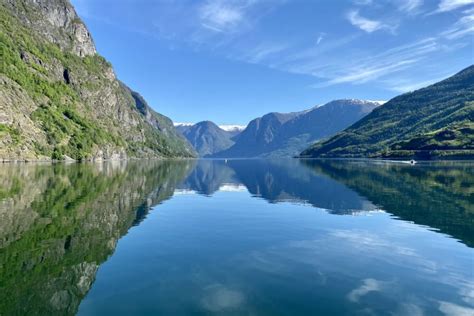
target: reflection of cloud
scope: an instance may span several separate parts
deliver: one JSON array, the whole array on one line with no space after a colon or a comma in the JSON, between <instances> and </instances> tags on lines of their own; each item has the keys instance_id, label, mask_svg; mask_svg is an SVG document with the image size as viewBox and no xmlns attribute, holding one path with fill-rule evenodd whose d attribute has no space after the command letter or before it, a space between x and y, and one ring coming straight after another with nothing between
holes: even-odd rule
<instances>
[{"instance_id":1,"label":"reflection of cloud","mask_svg":"<svg viewBox=\"0 0 474 316\"><path fill-rule=\"evenodd\" d=\"M412 303L401 303L399 307L398 306L398 311L393 315L407 316L405 315L416 316L423 316L424 314L424 312L422 308Z\"/></svg>"},{"instance_id":2,"label":"reflection of cloud","mask_svg":"<svg viewBox=\"0 0 474 316\"><path fill-rule=\"evenodd\" d=\"M465 284L465 287L460 289L459 292L459 293L462 298L462 300L469 304L470 304L474 305L474 283L472 282Z\"/></svg>"},{"instance_id":3,"label":"reflection of cloud","mask_svg":"<svg viewBox=\"0 0 474 316\"><path fill-rule=\"evenodd\" d=\"M382 282L379 281L374 279L369 278L363 280L362 285L355 289L350 292L347 296L347 297L351 302L355 302L355 303L359 302L360 298L366 295L371 292L377 291L381 291L382 286Z\"/></svg>"},{"instance_id":4,"label":"reflection of cloud","mask_svg":"<svg viewBox=\"0 0 474 316\"><path fill-rule=\"evenodd\" d=\"M236 184L226 183L228 184L224 184L219 187L219 191L230 192L246 192L247 190L246 186L241 184Z\"/></svg>"},{"instance_id":5,"label":"reflection of cloud","mask_svg":"<svg viewBox=\"0 0 474 316\"><path fill-rule=\"evenodd\" d=\"M448 316L470 316L474 315L474 309L469 307L466 307L451 303L442 301L440 301L439 310L443 313Z\"/></svg>"},{"instance_id":6,"label":"reflection of cloud","mask_svg":"<svg viewBox=\"0 0 474 316\"><path fill-rule=\"evenodd\" d=\"M194 190L186 189L177 189L174 191L174 195L194 195L198 193Z\"/></svg>"},{"instance_id":7,"label":"reflection of cloud","mask_svg":"<svg viewBox=\"0 0 474 316\"><path fill-rule=\"evenodd\" d=\"M229 289L223 285L219 284L215 284L206 288L205 296L202 300L202 303L205 309L213 312L217 312L226 310L233 309L240 307L245 301L244 296L241 292L234 290Z\"/></svg>"},{"instance_id":8,"label":"reflection of cloud","mask_svg":"<svg viewBox=\"0 0 474 316\"><path fill-rule=\"evenodd\" d=\"M345 230L336 230L331 233L331 235L337 238L345 239L350 242L353 242L356 247L368 249L381 248L385 249L390 249L399 255L413 256L417 256L415 250L411 248L394 244L386 240L375 234L373 234L367 231Z\"/></svg>"}]
</instances>

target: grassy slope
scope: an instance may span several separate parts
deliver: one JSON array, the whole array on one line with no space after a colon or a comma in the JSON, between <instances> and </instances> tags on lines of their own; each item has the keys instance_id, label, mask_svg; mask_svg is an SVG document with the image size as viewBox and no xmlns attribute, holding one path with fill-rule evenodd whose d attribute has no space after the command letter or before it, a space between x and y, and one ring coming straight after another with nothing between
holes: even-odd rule
<instances>
[{"instance_id":1,"label":"grassy slope","mask_svg":"<svg viewBox=\"0 0 474 316\"><path fill-rule=\"evenodd\" d=\"M428 159L433 158L474 158L474 65L465 69L452 77L438 83L422 89L396 97L347 129L328 140L313 145L302 153L302 157L337 157L348 158L355 157L408 158L412 157Z\"/></svg>"}]
</instances>

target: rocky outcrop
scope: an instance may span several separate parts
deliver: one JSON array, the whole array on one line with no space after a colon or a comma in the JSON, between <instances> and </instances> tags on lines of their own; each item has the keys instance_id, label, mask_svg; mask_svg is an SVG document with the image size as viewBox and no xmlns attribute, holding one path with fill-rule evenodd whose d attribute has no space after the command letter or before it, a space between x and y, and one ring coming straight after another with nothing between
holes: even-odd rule
<instances>
[{"instance_id":1,"label":"rocky outcrop","mask_svg":"<svg viewBox=\"0 0 474 316\"><path fill-rule=\"evenodd\" d=\"M15 15L28 27L35 30L52 43L59 45L63 50L72 52L78 56L83 57L96 54L96 49L92 37L84 23L81 21L74 8L68 1L60 0L3 0Z\"/></svg>"}]
</instances>

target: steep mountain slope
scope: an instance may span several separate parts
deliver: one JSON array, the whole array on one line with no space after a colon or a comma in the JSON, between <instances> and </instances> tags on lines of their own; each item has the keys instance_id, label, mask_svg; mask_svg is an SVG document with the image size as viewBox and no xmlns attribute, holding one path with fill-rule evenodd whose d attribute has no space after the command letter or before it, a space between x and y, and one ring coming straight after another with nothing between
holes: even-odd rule
<instances>
[{"instance_id":1,"label":"steep mountain slope","mask_svg":"<svg viewBox=\"0 0 474 316\"><path fill-rule=\"evenodd\" d=\"M227 150L216 154L215 157L291 157L296 155L314 141L330 136L349 126L367 114L380 104L376 102L355 100L336 100L328 103L322 106L305 111L285 114L277 113L271 113L251 121L247 127L236 139L236 144Z\"/></svg>"},{"instance_id":2,"label":"steep mountain slope","mask_svg":"<svg viewBox=\"0 0 474 316\"><path fill-rule=\"evenodd\" d=\"M79 18L71 4L66 0L0 0L0 84L0 160L61 159L69 157L76 159L102 159L133 157L149 157L192 156L194 152L190 145L177 132L169 119L153 111L139 95L117 80L111 65L97 53L92 39L86 27Z\"/></svg>"},{"instance_id":3,"label":"steep mountain slope","mask_svg":"<svg viewBox=\"0 0 474 316\"><path fill-rule=\"evenodd\" d=\"M224 150L235 144L231 137L235 134L232 132L228 132L220 128L214 123L210 121L203 121L182 129L182 133L195 149L202 158Z\"/></svg>"},{"instance_id":4,"label":"steep mountain slope","mask_svg":"<svg viewBox=\"0 0 474 316\"><path fill-rule=\"evenodd\" d=\"M474 157L474 66L470 66L450 78L422 89L396 97L374 111L369 115L342 132L328 140L314 145L303 152L301 157L352 157L417 158L465 158Z\"/></svg>"}]
</instances>

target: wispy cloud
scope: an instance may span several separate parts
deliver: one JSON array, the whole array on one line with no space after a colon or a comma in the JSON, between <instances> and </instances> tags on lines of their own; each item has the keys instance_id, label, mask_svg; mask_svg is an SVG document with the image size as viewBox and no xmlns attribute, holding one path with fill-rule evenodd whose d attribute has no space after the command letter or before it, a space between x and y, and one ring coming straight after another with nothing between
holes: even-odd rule
<instances>
[{"instance_id":1,"label":"wispy cloud","mask_svg":"<svg viewBox=\"0 0 474 316\"><path fill-rule=\"evenodd\" d=\"M320 33L316 41L316 45L319 45L325 37L327 35L324 33Z\"/></svg>"},{"instance_id":2,"label":"wispy cloud","mask_svg":"<svg viewBox=\"0 0 474 316\"><path fill-rule=\"evenodd\" d=\"M314 76L322 78L323 81L313 86L317 88L325 87L337 84L346 83L359 84L366 83L411 67L416 63L425 57L425 55L438 49L438 45L434 38L428 38L412 43L399 46L369 57L355 58L348 62L342 63L337 67L330 67L324 66L314 70L313 71Z\"/></svg>"},{"instance_id":3,"label":"wispy cloud","mask_svg":"<svg viewBox=\"0 0 474 316\"><path fill-rule=\"evenodd\" d=\"M400 3L399 10L402 11L409 13L413 13L417 11L423 4L423 0L401 0Z\"/></svg>"},{"instance_id":4,"label":"wispy cloud","mask_svg":"<svg viewBox=\"0 0 474 316\"><path fill-rule=\"evenodd\" d=\"M200 8L199 16L201 21L201 25L204 27L218 32L231 31L244 19L245 11L251 4L246 1L234 3L233 2L219 1L214 0L208 1Z\"/></svg>"},{"instance_id":5,"label":"wispy cloud","mask_svg":"<svg viewBox=\"0 0 474 316\"><path fill-rule=\"evenodd\" d=\"M402 79L398 78L393 79L385 80L384 79L382 83L386 85L388 89L394 91L398 93L403 93L413 91L422 88L440 81L454 74L455 73L449 73L427 80L423 80L421 81L414 78L407 79L403 78Z\"/></svg>"},{"instance_id":6,"label":"wispy cloud","mask_svg":"<svg viewBox=\"0 0 474 316\"><path fill-rule=\"evenodd\" d=\"M454 10L467 5L471 5L474 4L474 0L441 0L441 1L438 6L438 12L446 12Z\"/></svg>"},{"instance_id":7,"label":"wispy cloud","mask_svg":"<svg viewBox=\"0 0 474 316\"><path fill-rule=\"evenodd\" d=\"M374 80L386 75L405 69L409 66L417 62L419 59L407 59L391 63L387 63L383 65L375 63L373 66L369 66L365 65L360 67L356 67L350 70L350 72L344 75L339 76L324 83L319 86L321 87L328 86L336 84L345 83L355 83L360 84L365 83L369 81Z\"/></svg>"},{"instance_id":8,"label":"wispy cloud","mask_svg":"<svg viewBox=\"0 0 474 316\"><path fill-rule=\"evenodd\" d=\"M352 10L346 16L350 23L355 26L368 33L371 33L378 30L384 29L393 30L394 26L387 25L380 21L376 20L372 20L364 17L360 15L358 10Z\"/></svg>"},{"instance_id":9,"label":"wispy cloud","mask_svg":"<svg viewBox=\"0 0 474 316\"><path fill-rule=\"evenodd\" d=\"M466 10L464 13L466 14L459 19L452 27L441 33L441 36L449 40L458 39L474 33L474 10Z\"/></svg>"},{"instance_id":10,"label":"wispy cloud","mask_svg":"<svg viewBox=\"0 0 474 316\"><path fill-rule=\"evenodd\" d=\"M246 54L243 57L244 60L251 63L259 63L265 59L267 59L274 55L283 51L288 48L288 45L284 43L262 43L252 49Z\"/></svg>"}]
</instances>

